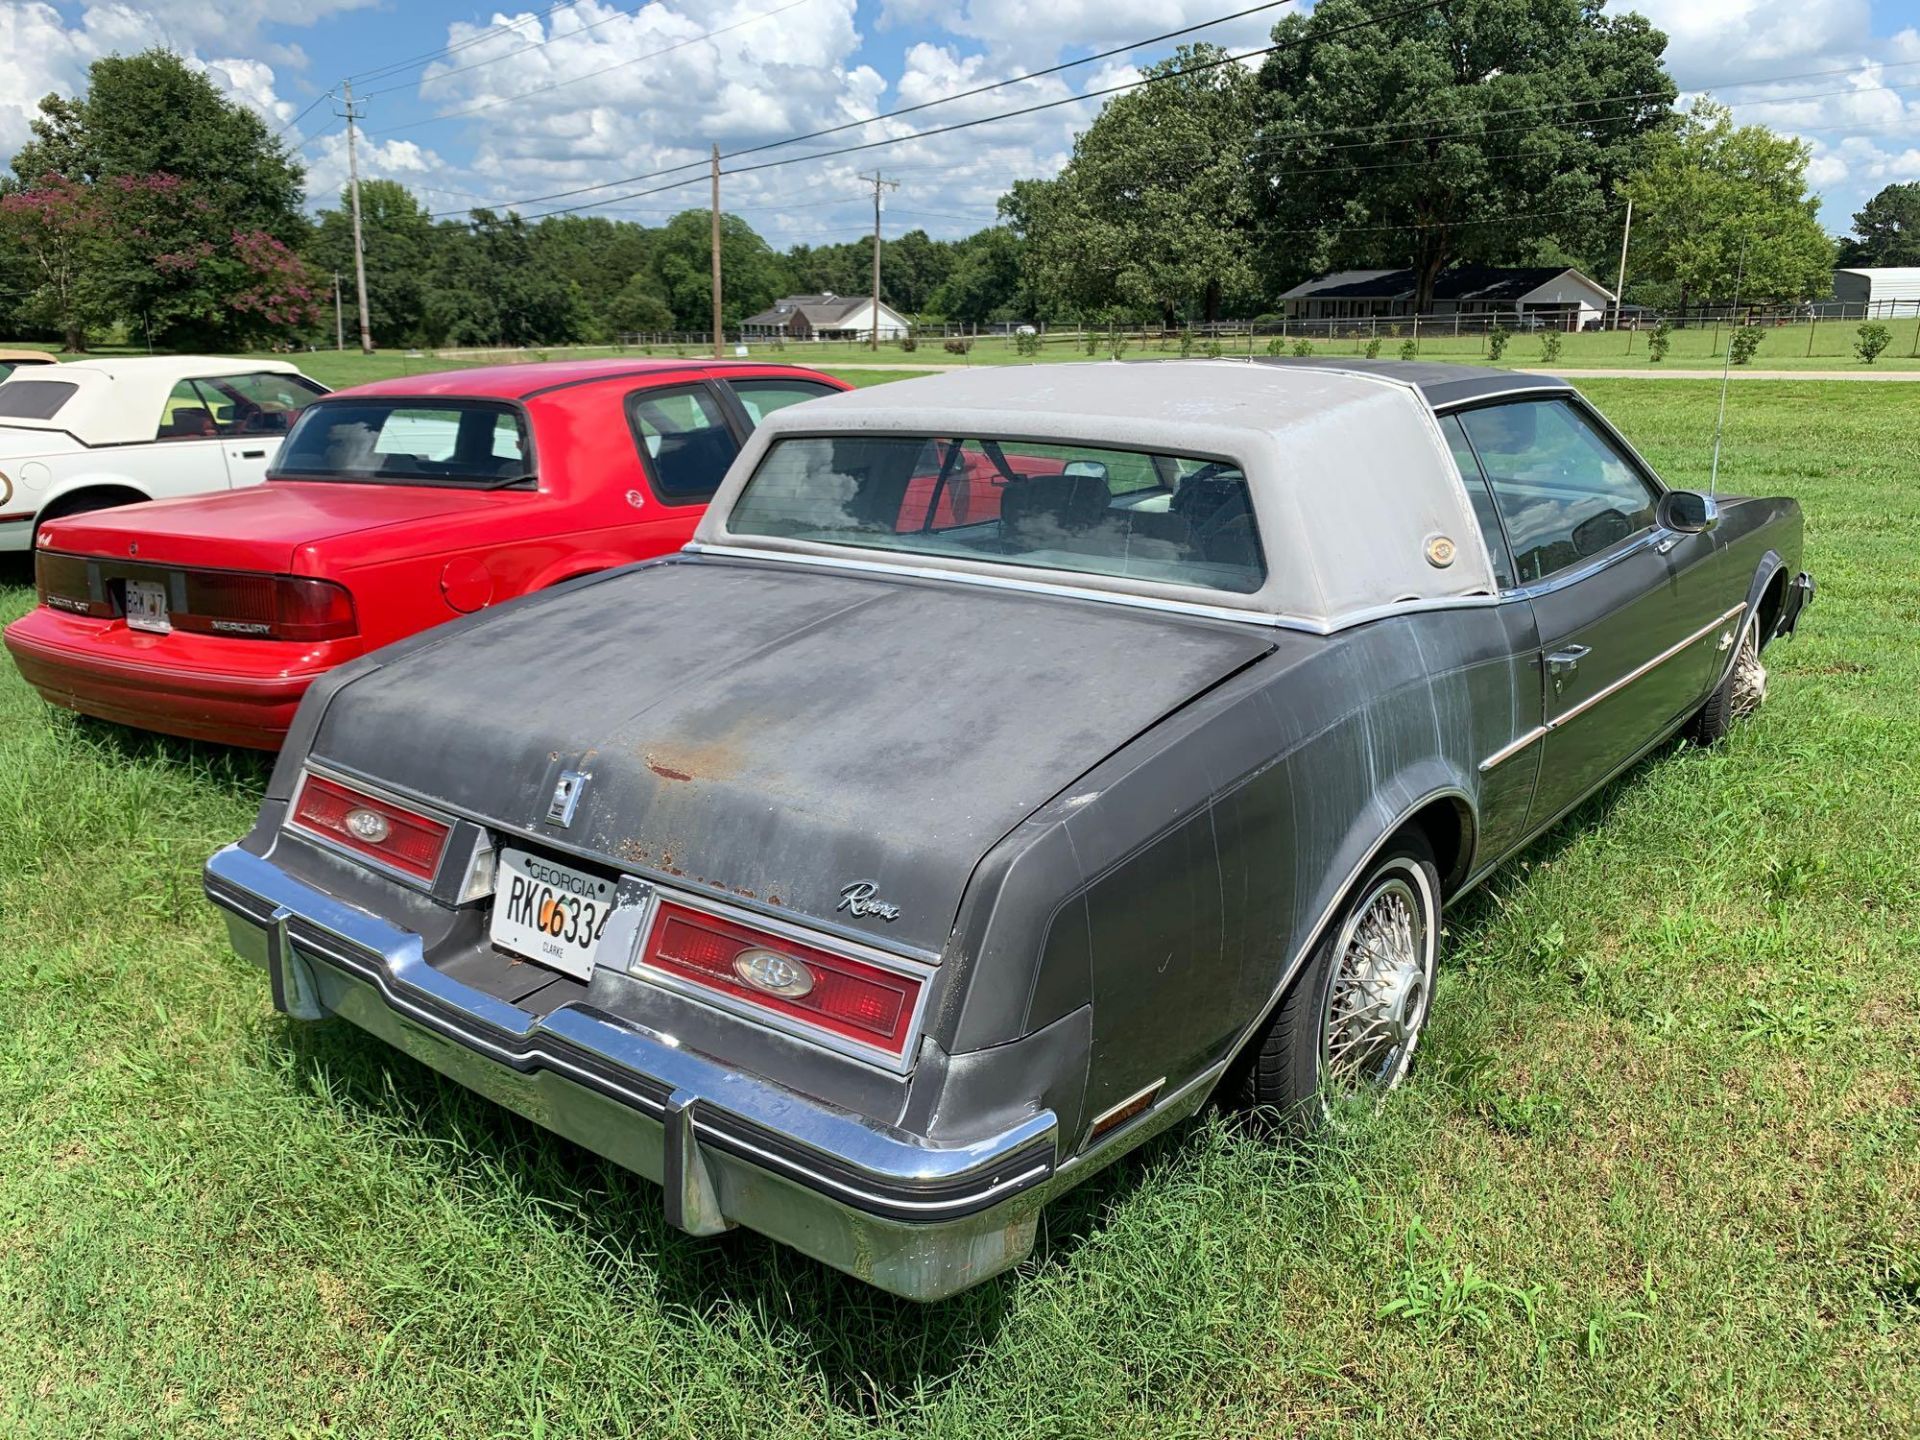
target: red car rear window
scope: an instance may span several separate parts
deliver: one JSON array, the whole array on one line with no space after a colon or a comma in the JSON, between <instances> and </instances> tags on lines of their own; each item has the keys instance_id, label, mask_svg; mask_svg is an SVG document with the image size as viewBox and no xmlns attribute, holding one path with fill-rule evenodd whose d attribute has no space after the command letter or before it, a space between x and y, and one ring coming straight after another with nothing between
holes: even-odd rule
<instances>
[{"instance_id":1,"label":"red car rear window","mask_svg":"<svg viewBox=\"0 0 1920 1440\"><path fill-rule=\"evenodd\" d=\"M532 482L534 475L531 442L524 418L516 406L494 401L367 397L338 399L313 404L301 413L273 466L274 475L290 479L418 485L451 485L486 488Z\"/></svg>"}]
</instances>

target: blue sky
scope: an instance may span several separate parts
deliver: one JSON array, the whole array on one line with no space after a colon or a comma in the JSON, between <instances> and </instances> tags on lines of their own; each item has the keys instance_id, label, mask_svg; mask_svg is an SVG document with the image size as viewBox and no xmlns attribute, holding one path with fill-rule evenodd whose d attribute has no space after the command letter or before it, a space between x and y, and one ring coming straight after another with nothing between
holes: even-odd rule
<instances>
[{"instance_id":1,"label":"blue sky","mask_svg":"<svg viewBox=\"0 0 1920 1440\"><path fill-rule=\"evenodd\" d=\"M40 94L77 89L93 57L166 43L298 142L316 199L335 193L345 174L344 134L323 94L351 74L366 105L364 171L408 183L438 212L522 200L527 214L595 201L597 212L651 222L705 199L704 184L626 199L632 192L696 174L692 169L624 187L586 188L699 160L712 142L734 150L926 100L1210 19L1256 0L583 0L499 7L459 0L0 0L0 147L11 153ZM1883 184L1920 178L1920 0L1615 0L1615 7L1639 10L1670 34L1669 65L1685 92L1712 89L1738 116L1805 136L1828 230L1845 231L1852 211ZM871 227L871 191L858 177L878 166L902 187L888 197L887 233L918 226L948 237L991 223L995 199L1014 178L1055 173L1100 102L1091 100L955 134L730 177L724 199L778 244L849 239ZM1170 41L841 138L859 140L1069 96L1120 81L1173 48ZM1199 37L1242 48L1261 43L1278 9L1200 31ZM458 49L429 63L390 68L447 47Z\"/></svg>"}]
</instances>

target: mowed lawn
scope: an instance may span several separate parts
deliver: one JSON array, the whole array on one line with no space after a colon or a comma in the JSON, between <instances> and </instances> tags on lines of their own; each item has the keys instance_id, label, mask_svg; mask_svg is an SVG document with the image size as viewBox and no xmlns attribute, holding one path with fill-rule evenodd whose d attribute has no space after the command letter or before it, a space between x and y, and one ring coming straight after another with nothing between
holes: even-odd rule
<instances>
[{"instance_id":1,"label":"mowed lawn","mask_svg":"<svg viewBox=\"0 0 1920 1440\"><path fill-rule=\"evenodd\" d=\"M1052 1207L1038 1253L1020 1270L934 1308L893 1301L749 1234L696 1242L666 1227L657 1189L474 1098L345 1026L306 1028L273 1015L262 975L231 955L198 887L201 861L247 825L265 773L255 757L151 739L49 713L0 660L0 1435L1125 1436L1911 1435L1920 1432L1920 867L1920 389L1755 381L1732 392L1724 488L1801 496L1821 593L1798 639L1770 651L1770 702L1719 751L1668 747L1563 825L1451 917L1435 1018L1412 1083L1377 1116L1300 1153L1213 1117L1180 1131ZM1717 386L1610 381L1586 387L1675 483L1703 482ZM17 565L0 594L8 619L31 603Z\"/></svg>"}]
</instances>

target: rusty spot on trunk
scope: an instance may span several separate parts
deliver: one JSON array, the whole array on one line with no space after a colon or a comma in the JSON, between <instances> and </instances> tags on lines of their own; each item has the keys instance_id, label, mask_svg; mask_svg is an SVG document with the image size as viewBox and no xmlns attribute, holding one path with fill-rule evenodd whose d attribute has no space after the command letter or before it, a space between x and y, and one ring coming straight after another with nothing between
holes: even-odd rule
<instances>
[{"instance_id":1,"label":"rusty spot on trunk","mask_svg":"<svg viewBox=\"0 0 1920 1440\"><path fill-rule=\"evenodd\" d=\"M674 781L689 781L693 778L690 773L670 767L656 760L652 755L648 755L645 762L649 770L662 778Z\"/></svg>"}]
</instances>

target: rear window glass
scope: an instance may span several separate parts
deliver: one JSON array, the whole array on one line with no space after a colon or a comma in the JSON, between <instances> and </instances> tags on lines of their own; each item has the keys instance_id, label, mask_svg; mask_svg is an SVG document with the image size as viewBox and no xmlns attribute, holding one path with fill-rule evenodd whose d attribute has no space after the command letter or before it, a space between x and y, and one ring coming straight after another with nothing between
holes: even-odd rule
<instances>
[{"instance_id":1,"label":"rear window glass","mask_svg":"<svg viewBox=\"0 0 1920 1440\"><path fill-rule=\"evenodd\" d=\"M24 379L10 380L0 386L0 418L46 420L54 418L65 404L78 390L78 385L72 382Z\"/></svg>"},{"instance_id":2,"label":"rear window glass","mask_svg":"<svg viewBox=\"0 0 1920 1440\"><path fill-rule=\"evenodd\" d=\"M274 473L289 478L408 484L500 486L532 480L531 450L520 413L511 406L481 401L349 400L316 404L301 412L273 467Z\"/></svg>"},{"instance_id":3,"label":"rear window glass","mask_svg":"<svg viewBox=\"0 0 1920 1440\"><path fill-rule=\"evenodd\" d=\"M737 536L761 536L1249 593L1258 590L1267 572L1244 474L1232 463L1080 445L990 439L846 436L784 438L771 447L731 508L727 527Z\"/></svg>"}]
</instances>

